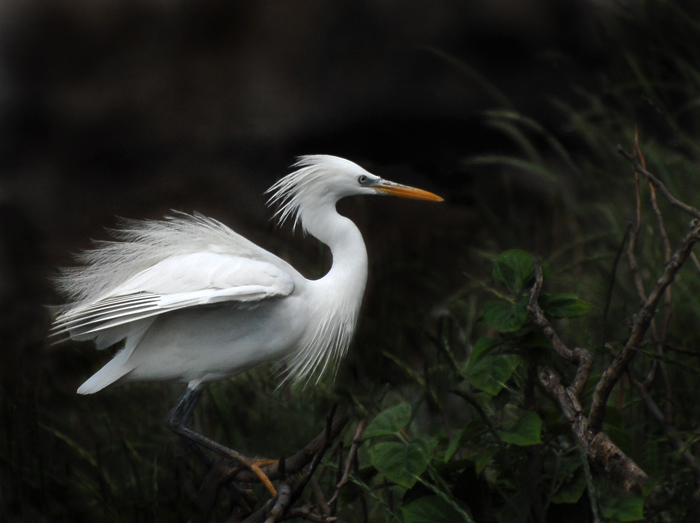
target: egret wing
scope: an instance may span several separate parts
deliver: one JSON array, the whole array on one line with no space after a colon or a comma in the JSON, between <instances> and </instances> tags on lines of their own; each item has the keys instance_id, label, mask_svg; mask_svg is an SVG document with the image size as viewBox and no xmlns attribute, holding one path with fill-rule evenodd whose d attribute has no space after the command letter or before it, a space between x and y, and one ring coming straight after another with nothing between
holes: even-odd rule
<instances>
[{"instance_id":1,"label":"egret wing","mask_svg":"<svg viewBox=\"0 0 700 523\"><path fill-rule=\"evenodd\" d=\"M130 278L107 295L89 304L82 304L66 311L57 317L53 329L54 333L68 332L72 337L89 338L108 329L179 309L227 302L252 306L262 301L287 296L295 289L294 275L284 268L269 262L229 254L201 252L171 256Z\"/></svg>"}]
</instances>

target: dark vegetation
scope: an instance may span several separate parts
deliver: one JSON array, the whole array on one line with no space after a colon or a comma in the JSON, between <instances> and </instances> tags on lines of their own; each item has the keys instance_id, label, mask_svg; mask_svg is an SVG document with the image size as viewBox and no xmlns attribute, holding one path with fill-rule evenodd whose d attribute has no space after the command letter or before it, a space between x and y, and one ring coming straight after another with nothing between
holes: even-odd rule
<instances>
[{"instance_id":1,"label":"dark vegetation","mask_svg":"<svg viewBox=\"0 0 700 523\"><path fill-rule=\"evenodd\" d=\"M694 3L655 1L605 4L533 2L562 26L539 39L523 37L514 27L479 25L486 8L429 16L414 7L389 15L339 2L338 12L300 8L293 20L315 15L315 37L336 36L325 47L282 24L255 34L240 20L257 21L262 15L250 4L212 2L207 10L184 1L169 13L127 2L109 18L74 12L58 3L25 15L24 31L8 31L5 61L13 90L4 109L3 185L15 198L2 200L2 388L0 403L0 521L242 521L272 521L291 516L312 521L490 522L613 521L683 522L700 520L700 394L700 263L692 246L700 239L700 23ZM386 200L342 204L366 235L371 258L369 293L352 349L337 378L305 391L278 388L271 365L210 386L195 416L197 430L249 456L288 459L289 467L266 467L279 489L276 501L247 472L222 461L208 472L168 433L163 420L181 389L176 385L135 384L84 398L74 394L77 385L110 357L81 344L49 349L44 340L49 319L41 305L56 300L46 282L51 270L117 214L149 217L176 207L215 215L314 275L328 267L327 254L313 243L274 238L254 202L295 153L344 154L388 177L420 185L424 175L448 201L441 211L399 207ZM236 69L260 73L252 108L221 101L227 88L251 102ZM270 51L247 43L271 37L272 29L302 43L270 62ZM277 83L250 65L264 62L274 71L290 71L301 55L306 68L290 72L271 109L265 96ZM152 60L163 40L173 45L170 61ZM237 498L224 484L232 476L247 493ZM162 100L156 88L175 79L181 83ZM108 91L116 71L133 83ZM384 15L399 25L387 46ZM483 50L508 40L509 53ZM407 45L409 27L425 29ZM25 206L32 182L36 208ZM349 36L363 41L349 50Z\"/></svg>"}]
</instances>

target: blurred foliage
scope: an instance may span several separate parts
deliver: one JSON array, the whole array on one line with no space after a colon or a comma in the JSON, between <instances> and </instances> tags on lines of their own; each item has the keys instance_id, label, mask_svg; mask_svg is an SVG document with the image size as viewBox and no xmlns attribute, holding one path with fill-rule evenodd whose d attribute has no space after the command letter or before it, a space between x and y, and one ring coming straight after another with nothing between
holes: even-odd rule
<instances>
[{"instance_id":1,"label":"blurred foliage","mask_svg":"<svg viewBox=\"0 0 700 523\"><path fill-rule=\"evenodd\" d=\"M197 430L248 455L278 457L293 454L323 428L325 415L335 401L358 419L369 419L358 453L358 464L340 495L338 517L343 521L457 522L582 521L692 521L700 519L699 479L625 378L610 398L604 430L653 480L641 496L623 492L587 462L557 407L537 383L536 366L546 364L570 381L572 370L554 355L546 338L530 326L526 303L532 280L532 250L546 259L546 287L539 301L567 345L590 348L597 359L583 399L587 401L609 355L604 343L620 344L628 335L628 320L640 305L625 258L628 224L635 221L635 183L631 166L614 151L618 143L630 148L637 134L649 168L680 198L696 206L700 192L700 26L695 5L663 0L602 5L594 34L606 56L597 88L580 89L576 101L551 100L562 117L562 127L550 129L508 104L497 91L493 106L481 114L485 125L500 132L511 149L464 158L464 175L489 175L499 187L499 202L476 199L481 223L474 245L458 246L471 257L473 270L456 291L430 270L429 245L420 245L411 267L387 266L372 281L376 296L391 297L390 273L407 274L439 299L416 307L427 319L409 324L395 313L388 298L379 315L362 320L354 351L335 385L325 382L311 392L277 388L266 366L210 387L194 417ZM163 421L180 390L170 385L132 385L86 398L73 394L79 375L85 377L108 357L82 347L65 347L47 360L39 381L19 380L0 394L0 509L2 521L180 521L197 511L184 491L187 481L200 481L205 472L166 430ZM697 387L700 364L698 320L700 284L697 267L686 266L673 285L673 298L663 354L648 344L630 366L637 376L646 376L654 362L663 362L673 394L666 394L658 378L649 394L669 413L689 453L699 457L700 402ZM643 280L650 287L664 268L664 244L644 186L641 225L636 254ZM352 425L325 458L316 476L322 492L332 493L353 437ZM688 218L660 199L659 206L673 247L686 232ZM225 519L229 505L222 494L214 519ZM453 56L451 61L487 83L485 77ZM267 498L261 486L251 486L260 500ZM52 373L58 366L69 376L60 380ZM312 492L305 492L303 502L317 503ZM390 374L391 387L379 382Z\"/></svg>"}]
</instances>

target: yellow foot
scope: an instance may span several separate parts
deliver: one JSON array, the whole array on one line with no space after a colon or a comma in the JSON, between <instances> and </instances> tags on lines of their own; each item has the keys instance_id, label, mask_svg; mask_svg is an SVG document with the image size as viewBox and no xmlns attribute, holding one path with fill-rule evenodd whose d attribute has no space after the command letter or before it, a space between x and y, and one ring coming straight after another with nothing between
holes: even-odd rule
<instances>
[{"instance_id":1,"label":"yellow foot","mask_svg":"<svg viewBox=\"0 0 700 523\"><path fill-rule=\"evenodd\" d=\"M277 497L277 492L274 486L271 481L265 473L261 470L260 466L267 466L275 464L279 462L277 460L263 459L257 460L252 460L245 462L245 465L249 467L252 472L257 476L273 497Z\"/></svg>"}]
</instances>

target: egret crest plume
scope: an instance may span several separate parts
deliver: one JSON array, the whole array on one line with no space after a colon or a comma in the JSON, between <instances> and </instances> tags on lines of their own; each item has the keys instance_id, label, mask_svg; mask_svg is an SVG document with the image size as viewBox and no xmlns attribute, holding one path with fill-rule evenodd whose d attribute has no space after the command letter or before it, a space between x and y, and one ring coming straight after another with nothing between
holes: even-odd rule
<instances>
[{"instance_id":1,"label":"egret crest plume","mask_svg":"<svg viewBox=\"0 0 700 523\"><path fill-rule=\"evenodd\" d=\"M293 230L301 222L306 232L306 228L300 212L305 208L306 202L310 202L315 199L332 199L336 201L342 197L336 194L332 186L326 183L333 173L333 168L340 172L353 172L358 176L365 176L369 178L379 179L354 163L339 157L327 155L309 155L300 157L293 166L297 170L281 179L267 190L265 194L270 194L268 205L280 204L274 215L279 225L283 225L288 219L292 220ZM336 190L342 189L339 185Z\"/></svg>"}]
</instances>

